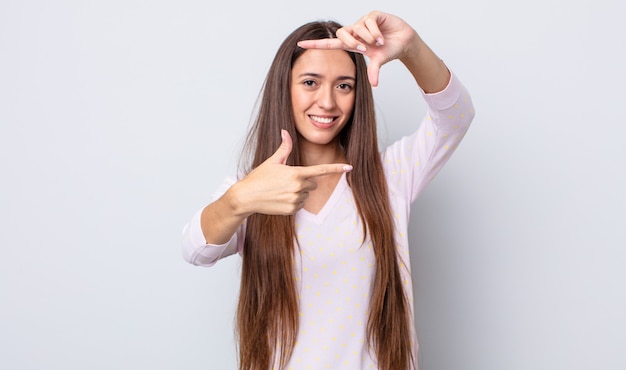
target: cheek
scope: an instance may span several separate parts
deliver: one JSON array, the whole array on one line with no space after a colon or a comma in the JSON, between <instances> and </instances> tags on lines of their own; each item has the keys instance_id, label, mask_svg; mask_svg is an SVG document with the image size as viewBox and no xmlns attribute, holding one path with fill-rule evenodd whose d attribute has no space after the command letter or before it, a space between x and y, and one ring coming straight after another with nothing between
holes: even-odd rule
<instances>
[{"instance_id":1,"label":"cheek","mask_svg":"<svg viewBox=\"0 0 626 370\"><path fill-rule=\"evenodd\" d=\"M294 111L300 110L306 108L307 104L307 102L306 95L293 90L292 89L291 94L292 107Z\"/></svg>"},{"instance_id":2,"label":"cheek","mask_svg":"<svg viewBox=\"0 0 626 370\"><path fill-rule=\"evenodd\" d=\"M342 109L346 114L351 115L352 111L353 111L355 102L355 97L353 93L351 96L348 96L344 98L346 99L342 101Z\"/></svg>"}]
</instances>

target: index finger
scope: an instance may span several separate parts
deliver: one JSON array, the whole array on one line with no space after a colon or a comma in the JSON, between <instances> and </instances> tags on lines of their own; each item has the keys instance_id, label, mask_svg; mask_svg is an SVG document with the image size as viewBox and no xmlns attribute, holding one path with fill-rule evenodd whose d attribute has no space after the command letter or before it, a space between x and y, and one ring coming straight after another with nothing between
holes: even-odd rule
<instances>
[{"instance_id":1,"label":"index finger","mask_svg":"<svg viewBox=\"0 0 626 370\"><path fill-rule=\"evenodd\" d=\"M300 175L304 178L308 178L322 176L332 174L337 174L346 172L350 172L353 168L351 165L345 164L323 164L319 165L298 167Z\"/></svg>"},{"instance_id":2,"label":"index finger","mask_svg":"<svg viewBox=\"0 0 626 370\"><path fill-rule=\"evenodd\" d=\"M302 40L297 43L298 46L305 49L314 49L337 50L344 50L350 48L339 39L337 38L328 38L326 39L306 40Z\"/></svg>"}]
</instances>

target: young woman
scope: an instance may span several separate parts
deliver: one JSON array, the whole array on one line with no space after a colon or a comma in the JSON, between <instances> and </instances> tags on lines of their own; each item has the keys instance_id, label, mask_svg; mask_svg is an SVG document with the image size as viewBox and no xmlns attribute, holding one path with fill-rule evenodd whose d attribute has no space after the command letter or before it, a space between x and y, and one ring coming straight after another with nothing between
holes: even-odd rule
<instances>
[{"instance_id":1,"label":"young woman","mask_svg":"<svg viewBox=\"0 0 626 370\"><path fill-rule=\"evenodd\" d=\"M415 334L407 232L410 204L443 166L463 137L473 117L473 107L467 91L410 26L397 16L373 11L346 28L332 22L312 22L297 29L281 44L266 79L258 116L246 142L251 161L238 177L228 179L215 195L214 201L198 212L184 229L183 255L192 264L210 266L219 259L238 252L243 258L237 325L240 369L376 369L393 370L417 368L417 342ZM429 112L414 133L379 152L371 86L377 86L379 67L396 58L406 66L421 89Z\"/></svg>"}]
</instances>

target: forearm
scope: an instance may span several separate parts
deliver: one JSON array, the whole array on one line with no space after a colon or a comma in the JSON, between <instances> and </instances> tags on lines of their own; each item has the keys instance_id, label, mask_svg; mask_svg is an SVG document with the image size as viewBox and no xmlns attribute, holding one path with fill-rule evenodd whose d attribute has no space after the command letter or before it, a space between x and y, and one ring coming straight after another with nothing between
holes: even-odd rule
<instances>
[{"instance_id":1,"label":"forearm","mask_svg":"<svg viewBox=\"0 0 626 370\"><path fill-rule=\"evenodd\" d=\"M450 80L450 72L445 64L420 37L415 31L414 35L399 59L408 69L422 90L426 93L435 93L443 90L448 84Z\"/></svg>"},{"instance_id":2,"label":"forearm","mask_svg":"<svg viewBox=\"0 0 626 370\"><path fill-rule=\"evenodd\" d=\"M245 220L248 214L242 210L236 197L235 184L223 195L212 203L206 206L202 211L200 221L203 234L207 244L223 244L229 241L237 230Z\"/></svg>"}]
</instances>

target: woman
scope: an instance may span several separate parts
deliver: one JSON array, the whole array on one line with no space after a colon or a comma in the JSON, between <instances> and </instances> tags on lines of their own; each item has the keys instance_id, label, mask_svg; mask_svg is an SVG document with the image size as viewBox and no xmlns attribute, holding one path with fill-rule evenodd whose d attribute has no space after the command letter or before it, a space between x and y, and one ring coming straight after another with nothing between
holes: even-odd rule
<instances>
[{"instance_id":1,"label":"woman","mask_svg":"<svg viewBox=\"0 0 626 370\"><path fill-rule=\"evenodd\" d=\"M464 135L474 114L470 98L461 84L411 27L398 17L380 12L371 12L352 25L344 27L332 22L313 22L300 27L285 40L278 51L266 79L257 119L248 137L247 148L253 157L240 176L226 181L211 203L198 212L184 230L183 254L188 263L209 266L225 256L239 252L243 259L237 326L241 369L417 369L417 342L414 329L407 229L411 203L445 163ZM377 143L375 117L371 86L377 86L380 66L397 58L407 67L422 90L428 106L428 114L414 134L404 138L379 153Z\"/></svg>"}]
</instances>

